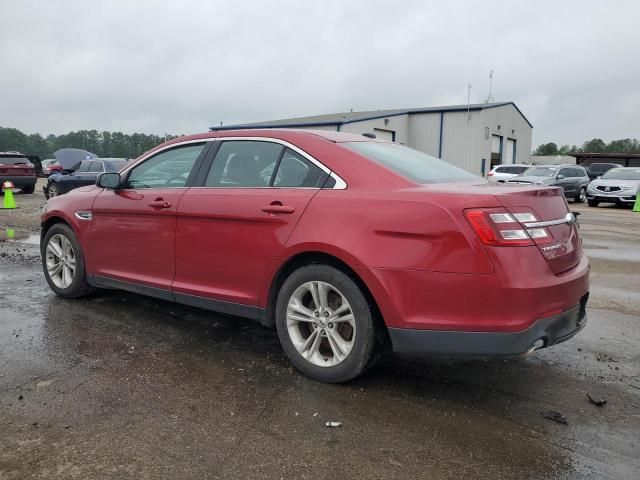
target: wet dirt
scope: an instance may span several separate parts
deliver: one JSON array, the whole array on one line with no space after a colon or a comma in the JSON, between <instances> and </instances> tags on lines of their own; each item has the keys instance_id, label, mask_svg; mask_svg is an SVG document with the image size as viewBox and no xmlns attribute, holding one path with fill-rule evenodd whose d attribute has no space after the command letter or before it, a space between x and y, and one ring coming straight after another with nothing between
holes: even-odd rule
<instances>
[{"instance_id":1,"label":"wet dirt","mask_svg":"<svg viewBox=\"0 0 640 480\"><path fill-rule=\"evenodd\" d=\"M274 332L251 322L117 291L105 291L90 298L72 301L57 298L48 288L42 275L37 246L16 241L0 242L0 478L182 478L414 478L437 479L481 478L564 479L581 478L638 479L640 472L640 265L635 257L640 233L640 215L626 210L579 207L585 245L594 266L588 326L575 339L524 358L504 360L444 361L387 356L364 376L347 385L326 385L309 380L290 367ZM541 412L559 412L567 425L545 418ZM608 399L602 408L590 403L587 396ZM326 428L326 422L343 422L340 428ZM23 225L23 231L36 233L38 229Z\"/></svg>"}]
</instances>

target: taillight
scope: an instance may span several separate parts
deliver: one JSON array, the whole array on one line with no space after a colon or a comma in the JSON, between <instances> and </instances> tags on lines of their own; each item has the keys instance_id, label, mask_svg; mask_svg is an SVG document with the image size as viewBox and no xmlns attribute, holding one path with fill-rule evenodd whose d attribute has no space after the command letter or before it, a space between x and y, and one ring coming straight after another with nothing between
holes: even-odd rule
<instances>
[{"instance_id":1,"label":"taillight","mask_svg":"<svg viewBox=\"0 0 640 480\"><path fill-rule=\"evenodd\" d=\"M494 172L490 172L486 175L489 176L493 176L494 174Z\"/></svg>"},{"instance_id":2,"label":"taillight","mask_svg":"<svg viewBox=\"0 0 640 480\"><path fill-rule=\"evenodd\" d=\"M524 223L540 221L534 213L528 212L511 213L503 209L494 208L490 209L473 209L464 211L465 215L478 237L485 245L500 246L531 246L535 244L547 244L553 241L551 234L546 228L534 228L528 229L524 227Z\"/></svg>"}]
</instances>

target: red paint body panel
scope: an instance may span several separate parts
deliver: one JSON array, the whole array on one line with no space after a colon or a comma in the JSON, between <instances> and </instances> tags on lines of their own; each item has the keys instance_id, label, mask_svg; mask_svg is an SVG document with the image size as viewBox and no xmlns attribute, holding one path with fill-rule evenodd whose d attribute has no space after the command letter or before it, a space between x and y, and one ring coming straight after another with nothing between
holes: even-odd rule
<instances>
[{"instance_id":1,"label":"red paint body panel","mask_svg":"<svg viewBox=\"0 0 640 480\"><path fill-rule=\"evenodd\" d=\"M271 280L267 275L269 265L274 257L281 255L288 239L311 199L319 191L315 189L267 189L192 188L182 198L178 211L176 242L176 274L172 289L176 292L190 294L225 301L257 306L259 294ZM271 214L261 209L275 202L294 208L292 214Z\"/></svg>"},{"instance_id":2,"label":"red paint body panel","mask_svg":"<svg viewBox=\"0 0 640 480\"><path fill-rule=\"evenodd\" d=\"M82 188L49 200L42 221L58 216L71 224L77 233L86 255L88 273L216 300L266 309L272 280L285 262L296 255L315 251L330 255L349 265L371 291L388 327L479 332L519 332L539 319L575 307L588 291L589 264L583 253L576 225L564 224L547 228L553 237L550 250L541 245L517 246L484 246L463 212L468 209L492 209L518 213L534 213L539 221L562 219L569 211L560 189L487 184L483 180L461 183L418 185L340 145L341 141L372 141L364 137L330 132L307 132L287 130L255 130L201 134L167 142L172 145L188 140L230 137L269 137L284 140L307 152L347 182L347 189L193 188L108 191L94 187ZM293 213L270 214L261 209L274 201L293 208ZM77 210L92 210L94 219L89 223L73 217ZM158 210L147 205L159 197L169 202L172 207Z\"/></svg>"}]
</instances>

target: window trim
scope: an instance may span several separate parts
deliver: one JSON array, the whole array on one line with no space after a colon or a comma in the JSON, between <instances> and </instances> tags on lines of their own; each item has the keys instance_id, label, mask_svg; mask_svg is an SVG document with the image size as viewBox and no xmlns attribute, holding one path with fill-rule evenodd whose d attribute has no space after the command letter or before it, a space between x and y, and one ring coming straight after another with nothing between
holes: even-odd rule
<instances>
[{"instance_id":1,"label":"window trim","mask_svg":"<svg viewBox=\"0 0 640 480\"><path fill-rule=\"evenodd\" d=\"M284 140L271 137L212 137L208 138L187 140L170 144L146 154L123 170L120 174L122 178L128 178L129 172L134 168L151 157L170 149L185 145L197 143L203 143L207 144L203 150L204 156L201 164L197 167L197 171L194 176L194 180L200 177L200 170L208 163L208 168L211 169L213 158L210 154L213 152L214 156L222 142L227 141L263 141L277 143L294 151L304 157L326 173L335 180L335 185L330 189L337 190L343 190L347 188L347 183L338 175L308 153L296 146ZM324 187L242 187L245 188L264 188L281 189L285 188L310 189L321 189ZM188 181L187 188L220 188L229 189L229 187L218 187L190 186ZM178 188L184 188L186 187L175 187Z\"/></svg>"}]
</instances>

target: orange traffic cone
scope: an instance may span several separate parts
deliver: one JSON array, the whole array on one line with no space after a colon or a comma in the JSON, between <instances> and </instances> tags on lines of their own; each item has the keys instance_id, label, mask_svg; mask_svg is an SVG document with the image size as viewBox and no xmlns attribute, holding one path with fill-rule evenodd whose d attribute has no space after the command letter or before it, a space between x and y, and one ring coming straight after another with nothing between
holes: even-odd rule
<instances>
[{"instance_id":1,"label":"orange traffic cone","mask_svg":"<svg viewBox=\"0 0 640 480\"><path fill-rule=\"evenodd\" d=\"M4 209L15 209L16 205L15 200L13 196L13 190L14 186L12 182L6 180L2 185L2 189L4 193L4 197L3 206Z\"/></svg>"}]
</instances>

